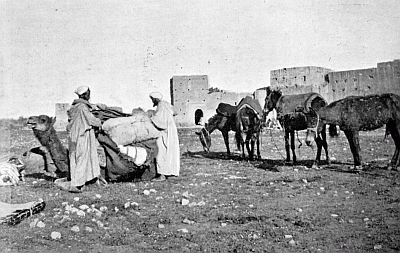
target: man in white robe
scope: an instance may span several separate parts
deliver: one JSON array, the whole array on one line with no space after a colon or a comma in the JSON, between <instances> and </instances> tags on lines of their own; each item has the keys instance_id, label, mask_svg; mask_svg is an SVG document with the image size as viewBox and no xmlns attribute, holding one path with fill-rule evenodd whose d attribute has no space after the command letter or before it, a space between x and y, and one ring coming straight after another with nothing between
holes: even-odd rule
<instances>
[{"instance_id":1,"label":"man in white robe","mask_svg":"<svg viewBox=\"0 0 400 253\"><path fill-rule=\"evenodd\" d=\"M101 121L91 113L92 106L89 102L90 96L90 90L87 86L82 86L77 88L75 92L80 98L74 100L71 107L68 111L69 122L67 126L70 165L71 179L71 192L80 192L82 187L88 182L96 178L100 178L100 168L97 150L99 144L95 136L94 128L101 128Z\"/></svg>"},{"instance_id":2,"label":"man in white robe","mask_svg":"<svg viewBox=\"0 0 400 253\"><path fill-rule=\"evenodd\" d=\"M180 151L177 127L174 120L174 115L176 115L172 105L167 102L162 100L162 94L158 92L152 92L149 96L153 102L153 105L157 107L155 112L151 119L156 128L160 130L162 136L157 139L158 150L158 154L156 159L157 173L160 175L156 178L152 181L164 181L169 176L179 176L180 170Z\"/></svg>"}]
</instances>

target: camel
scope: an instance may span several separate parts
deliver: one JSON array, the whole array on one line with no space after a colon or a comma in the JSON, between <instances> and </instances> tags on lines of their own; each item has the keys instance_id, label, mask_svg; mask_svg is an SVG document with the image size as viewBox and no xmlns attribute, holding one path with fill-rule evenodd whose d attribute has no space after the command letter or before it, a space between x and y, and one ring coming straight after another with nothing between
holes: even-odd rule
<instances>
[{"instance_id":1,"label":"camel","mask_svg":"<svg viewBox=\"0 0 400 253\"><path fill-rule=\"evenodd\" d=\"M32 116L28 118L27 124L33 131L34 135L42 146L33 148L23 154L25 156L29 156L30 153L34 153L42 156L44 160L45 170L47 172L49 172L48 165L49 167L49 158L52 159L56 168L55 173L57 177L69 177L69 165L68 152L59 139L53 126L57 119L46 115L40 115L38 116Z\"/></svg>"},{"instance_id":2,"label":"camel","mask_svg":"<svg viewBox=\"0 0 400 253\"><path fill-rule=\"evenodd\" d=\"M120 151L116 143L103 131L100 131L95 135L100 144L104 149L106 160L106 165L101 168L101 175L108 181L141 181L150 180L155 177L156 172L155 164L155 160L158 150L155 139L135 143L135 146L144 148L147 152L146 162L140 166L136 165L133 159ZM25 154L34 153L42 155L45 161L45 170L49 160L47 156L49 155L57 168L55 172L58 178L66 177L70 180L68 152L67 148L63 146L53 126L56 119L45 115L33 116L29 117L27 124L32 130L42 147L37 147L25 152ZM104 118L102 112L97 112L99 118Z\"/></svg>"}]
</instances>

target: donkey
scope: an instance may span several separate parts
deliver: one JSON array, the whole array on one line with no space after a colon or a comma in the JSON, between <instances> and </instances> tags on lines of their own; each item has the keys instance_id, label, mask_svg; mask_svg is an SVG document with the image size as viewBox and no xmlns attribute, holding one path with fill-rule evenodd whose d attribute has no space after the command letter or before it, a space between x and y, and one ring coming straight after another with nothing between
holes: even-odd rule
<instances>
[{"instance_id":1,"label":"donkey","mask_svg":"<svg viewBox=\"0 0 400 253\"><path fill-rule=\"evenodd\" d=\"M317 111L311 110L306 114L307 118L311 119L308 126L307 137L308 142L312 141L324 129L326 124L333 126L338 125L347 137L354 160L354 167L357 171L362 169L362 159L360 154L359 131L368 131L378 129L386 124L386 131L390 133L395 143L395 151L390 163L388 165L387 170L396 169L399 164L400 138L400 96L392 93L378 95L378 94L363 96L351 96L333 102Z\"/></svg>"},{"instance_id":2,"label":"donkey","mask_svg":"<svg viewBox=\"0 0 400 253\"><path fill-rule=\"evenodd\" d=\"M305 115L305 113L309 108L313 108L316 112L328 104L326 101L320 94L314 92L294 95L284 95L283 97L281 90L274 90L265 98L264 115L276 108L278 120L284 130L285 138L286 162L290 162L290 149L292 150L293 158L293 165L298 161L295 152L295 140L294 131L307 130L307 123L308 119ZM322 147L324 148L326 157L326 162L330 164L330 158L328 152L326 137L325 125L322 126L320 134L316 139L317 149L317 154L313 164L313 168L316 168L320 162ZM290 147L289 144L289 134L291 138Z\"/></svg>"},{"instance_id":3,"label":"donkey","mask_svg":"<svg viewBox=\"0 0 400 253\"><path fill-rule=\"evenodd\" d=\"M257 154L256 159L261 159L260 150L260 135L262 124L263 115L261 107L258 102L258 100L251 99L251 103L242 105L239 102L238 109L236 116L236 132L235 136L237 144L240 145L242 152L242 156L245 160L245 152L244 146L245 144L249 156L249 160L254 160L254 145L257 144Z\"/></svg>"},{"instance_id":4,"label":"donkey","mask_svg":"<svg viewBox=\"0 0 400 253\"><path fill-rule=\"evenodd\" d=\"M204 151L209 152L211 145L211 138L210 134L217 129L222 133L225 145L227 150L227 154L229 155L231 154L229 146L229 131L236 131L236 123L235 125L236 117L235 119L236 111L236 106L229 105L221 102L217 109L218 113L211 117L205 125L200 131L195 133L200 136L199 137L203 147ZM229 107L230 109L223 112L218 109L223 108L221 107L227 108ZM227 111L232 111L228 114ZM238 147L239 151L240 149L239 145Z\"/></svg>"}]
</instances>

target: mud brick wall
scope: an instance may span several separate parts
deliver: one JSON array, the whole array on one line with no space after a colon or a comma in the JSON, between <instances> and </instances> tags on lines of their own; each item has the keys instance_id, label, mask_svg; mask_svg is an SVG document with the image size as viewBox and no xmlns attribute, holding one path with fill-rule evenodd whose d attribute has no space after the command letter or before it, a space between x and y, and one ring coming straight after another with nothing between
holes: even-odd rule
<instances>
[{"instance_id":1,"label":"mud brick wall","mask_svg":"<svg viewBox=\"0 0 400 253\"><path fill-rule=\"evenodd\" d=\"M201 109L204 119L206 120L215 114L218 104L222 102L234 105L238 104L241 99L252 94L247 92L240 92L220 91L210 92L209 90L208 75L198 75L196 76L175 76L171 78L170 83L171 102L178 114L175 118L178 126L182 127L195 125L195 112Z\"/></svg>"},{"instance_id":2,"label":"mud brick wall","mask_svg":"<svg viewBox=\"0 0 400 253\"><path fill-rule=\"evenodd\" d=\"M317 67L309 67L287 68L271 71L271 88L277 88L281 89L284 95L299 94L301 93L314 92L320 93L329 103L349 96L359 95L360 96L382 93L391 93L400 94L400 60L378 63L376 68L361 69L344 71L332 71L328 69Z\"/></svg>"}]
</instances>

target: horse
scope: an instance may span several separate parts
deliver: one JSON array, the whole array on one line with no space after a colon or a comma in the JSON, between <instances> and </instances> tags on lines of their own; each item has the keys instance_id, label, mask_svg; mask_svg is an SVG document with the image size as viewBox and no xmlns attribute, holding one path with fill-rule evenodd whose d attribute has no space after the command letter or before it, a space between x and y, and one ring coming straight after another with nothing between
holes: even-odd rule
<instances>
[{"instance_id":1,"label":"horse","mask_svg":"<svg viewBox=\"0 0 400 253\"><path fill-rule=\"evenodd\" d=\"M257 159L261 159L260 150L260 135L262 124L263 116L263 112L261 106L257 100L247 96L241 100L237 107L238 107L236 114L236 133L235 135L236 141L242 151L242 156L245 160L245 151L244 146L245 144L249 156L249 160L254 160L254 146L256 142L257 148Z\"/></svg>"},{"instance_id":2,"label":"horse","mask_svg":"<svg viewBox=\"0 0 400 253\"><path fill-rule=\"evenodd\" d=\"M338 125L345 134L349 143L354 160L354 169L358 170L362 170L362 159L360 154L359 131L368 131L380 128L386 124L386 132L389 132L393 139L396 147L394 154L390 162L387 166L388 170L396 169L399 164L400 136L400 96L391 93L377 95L376 94L365 96L351 96L333 102L317 111L311 110L307 113L307 118L313 118L309 122L306 138L308 142L314 139L322 130L326 124Z\"/></svg>"},{"instance_id":3,"label":"horse","mask_svg":"<svg viewBox=\"0 0 400 253\"><path fill-rule=\"evenodd\" d=\"M217 129L222 133L225 145L227 150L227 154L230 155L229 140L229 131L236 131L236 127L235 123L236 119L235 117L236 113L236 107L225 103L220 103L216 111L218 113L211 117L202 129L196 133L199 137L203 147L204 151L209 152L211 145L211 138L210 134Z\"/></svg>"},{"instance_id":4,"label":"horse","mask_svg":"<svg viewBox=\"0 0 400 253\"><path fill-rule=\"evenodd\" d=\"M264 114L267 114L274 109L276 109L278 121L284 129L286 156L286 162L290 162L290 149L292 150L293 160L293 165L298 161L295 153L295 140L294 131L307 130L307 123L308 119L305 115L309 108L313 108L316 112L328 104L326 101L320 94L314 92L292 95L282 95L281 90L273 90L265 97ZM325 151L326 161L329 165L330 161L326 138L326 128L324 124L319 135L315 138L317 146L317 154L312 167L317 168L320 162L322 147L323 147ZM290 146L289 145L289 134L291 139Z\"/></svg>"}]
</instances>

